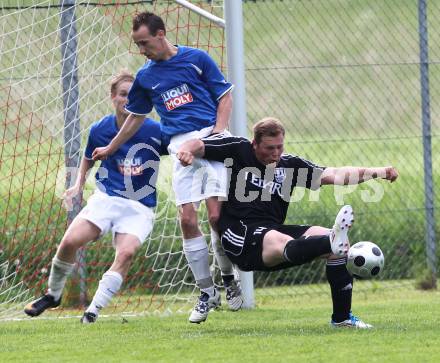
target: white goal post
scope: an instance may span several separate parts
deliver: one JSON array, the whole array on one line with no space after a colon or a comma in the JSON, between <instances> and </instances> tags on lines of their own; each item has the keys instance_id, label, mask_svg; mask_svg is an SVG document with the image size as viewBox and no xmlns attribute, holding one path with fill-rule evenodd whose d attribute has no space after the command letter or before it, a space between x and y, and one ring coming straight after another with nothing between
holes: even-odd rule
<instances>
[{"instance_id":1,"label":"white goal post","mask_svg":"<svg viewBox=\"0 0 440 363\"><path fill-rule=\"evenodd\" d=\"M5 0L0 2L0 79L0 148L2 176L0 180L0 300L0 320L23 317L23 306L46 290L51 261L68 223L83 205L80 199L67 217L60 199L81 157L91 124L112 111L108 82L122 67L134 72L145 62L131 41L131 19L135 13L147 10L161 15L168 27L167 35L173 43L207 50L235 86L232 132L238 135L246 135L246 125L236 122L245 115L244 75L239 72L243 60L235 60L237 55L242 56L241 26L228 11L241 16L241 2L193 0L205 12L203 16L177 2L166 0L98 0ZM153 230L134 261L121 293L113 299L107 314L138 314L186 312L192 307L198 291L182 250L180 229L171 184L171 158L163 157L158 180L158 202ZM101 275L112 263L115 254L108 236L88 245L77 257L77 271L66 287L61 308L44 315L54 317L76 314L91 296ZM254 306L252 273L240 274L247 307ZM200 222L203 232L209 235L206 209L201 207ZM84 191L84 201L96 189L91 176ZM213 258L212 269L215 283L221 287L221 276ZM227 51L225 31L230 43ZM154 111L151 118L158 118ZM240 10L233 10L239 4Z\"/></svg>"},{"instance_id":2,"label":"white goal post","mask_svg":"<svg viewBox=\"0 0 440 363\"><path fill-rule=\"evenodd\" d=\"M235 135L247 137L247 124L241 120L246 120L246 100L245 79L244 56L243 19L242 1L232 0L224 0L224 20L185 0L174 0L175 2L208 19L218 25L225 28L226 33L228 78L230 82L234 84L233 101L233 110L231 124L231 132ZM244 300L243 308L253 308L255 304L253 282L253 273L249 272L239 271Z\"/></svg>"},{"instance_id":3,"label":"white goal post","mask_svg":"<svg viewBox=\"0 0 440 363\"><path fill-rule=\"evenodd\" d=\"M219 26L225 28L225 24L226 24L225 20L212 14L209 12L197 6L186 0L174 0L175 2L184 7L204 17L213 22ZM226 3L230 0L225 0Z\"/></svg>"}]
</instances>

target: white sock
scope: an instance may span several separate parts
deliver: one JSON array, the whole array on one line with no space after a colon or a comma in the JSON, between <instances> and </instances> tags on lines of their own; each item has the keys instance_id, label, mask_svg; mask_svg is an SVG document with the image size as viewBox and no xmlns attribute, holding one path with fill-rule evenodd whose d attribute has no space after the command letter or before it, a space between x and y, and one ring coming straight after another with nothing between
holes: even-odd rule
<instances>
[{"instance_id":1,"label":"white sock","mask_svg":"<svg viewBox=\"0 0 440 363\"><path fill-rule=\"evenodd\" d=\"M217 262L221 271L221 276L228 275L234 275L234 269L233 265L227 256L221 244L219 235L216 231L211 228L211 243L214 253Z\"/></svg>"},{"instance_id":2,"label":"white sock","mask_svg":"<svg viewBox=\"0 0 440 363\"><path fill-rule=\"evenodd\" d=\"M205 292L212 296L214 293L214 284L210 273L209 264L209 258L208 247L204 237L202 236L189 239L183 239L183 249L187 260L197 284L201 291Z\"/></svg>"},{"instance_id":3,"label":"white sock","mask_svg":"<svg viewBox=\"0 0 440 363\"><path fill-rule=\"evenodd\" d=\"M61 296L64 287L68 276L70 275L74 268L75 264L68 263L59 259L55 256L52 260L52 264L48 281L48 294L54 297L55 300L58 300Z\"/></svg>"},{"instance_id":4,"label":"white sock","mask_svg":"<svg viewBox=\"0 0 440 363\"><path fill-rule=\"evenodd\" d=\"M118 272L109 270L103 274L102 278L99 283L99 286L95 294L91 303L85 312L91 312L97 315L101 309L107 306L114 295L119 291L123 281L122 276Z\"/></svg>"},{"instance_id":5,"label":"white sock","mask_svg":"<svg viewBox=\"0 0 440 363\"><path fill-rule=\"evenodd\" d=\"M118 292L121 287L123 279L120 273L115 271L107 271L102 277L97 290L96 291L92 301L86 311L94 314L98 315L100 310L108 305L113 296Z\"/></svg>"}]
</instances>

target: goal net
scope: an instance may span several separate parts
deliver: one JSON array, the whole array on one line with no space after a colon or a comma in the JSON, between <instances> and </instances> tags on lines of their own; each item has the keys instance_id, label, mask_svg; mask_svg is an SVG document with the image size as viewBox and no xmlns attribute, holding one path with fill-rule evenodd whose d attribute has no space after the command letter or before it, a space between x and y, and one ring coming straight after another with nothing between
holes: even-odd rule
<instances>
[{"instance_id":1,"label":"goal net","mask_svg":"<svg viewBox=\"0 0 440 363\"><path fill-rule=\"evenodd\" d=\"M134 73L144 63L144 57L138 54L130 36L132 15L138 12L148 10L162 16L167 25L167 36L174 43L205 49L224 70L225 54L223 29L172 1L98 0L2 0L0 7L0 209L0 319L22 317L23 305L46 290L51 260L67 226L75 211L67 213L62 206L61 197L68 181L74 177L72 172L81 159L90 125L112 111L109 95L109 79L122 68L127 68ZM171 162L164 157L158 180L158 204L153 232L136 257L120 293L103 314L139 314L143 313L187 311L196 293L194 282L182 251L182 243L171 186ZM101 276L110 266L114 257L110 236L90 244L78 254L76 270L64 292L62 308L44 315L51 316L78 314L78 303L85 303L92 297ZM191 1L196 5L222 18L222 2ZM94 189L94 180L91 176L83 196L84 202ZM206 213L202 210L201 226L207 227Z\"/></svg>"}]
</instances>

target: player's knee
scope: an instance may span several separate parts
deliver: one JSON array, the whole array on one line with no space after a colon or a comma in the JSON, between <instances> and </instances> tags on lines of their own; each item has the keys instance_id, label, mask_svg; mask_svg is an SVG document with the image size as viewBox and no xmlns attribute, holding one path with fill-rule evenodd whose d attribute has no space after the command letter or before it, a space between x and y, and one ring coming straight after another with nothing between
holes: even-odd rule
<instances>
[{"instance_id":1,"label":"player's knee","mask_svg":"<svg viewBox=\"0 0 440 363\"><path fill-rule=\"evenodd\" d=\"M82 243L72 236L70 235L65 235L62 240L60 244L59 249L62 250L75 251L83 245Z\"/></svg>"},{"instance_id":2,"label":"player's knee","mask_svg":"<svg viewBox=\"0 0 440 363\"><path fill-rule=\"evenodd\" d=\"M272 246L272 254L278 258L284 257L284 252L286 244L283 242L281 243L279 243Z\"/></svg>"},{"instance_id":3,"label":"player's knee","mask_svg":"<svg viewBox=\"0 0 440 363\"><path fill-rule=\"evenodd\" d=\"M220 213L218 212L213 212L209 214L208 218L210 226L214 228L215 229L217 228L217 224L219 220L220 216Z\"/></svg>"},{"instance_id":4,"label":"player's knee","mask_svg":"<svg viewBox=\"0 0 440 363\"><path fill-rule=\"evenodd\" d=\"M263 243L262 257L264 262L266 266L270 267L278 264L284 260L284 250L287 240L292 237L285 235L283 235L276 231L272 230L272 231L267 232L264 238Z\"/></svg>"},{"instance_id":5,"label":"player's knee","mask_svg":"<svg viewBox=\"0 0 440 363\"><path fill-rule=\"evenodd\" d=\"M181 227L184 232L190 232L194 230L198 230L198 226L197 215L190 214L186 213L181 213L180 216L180 221Z\"/></svg>"},{"instance_id":6,"label":"player's knee","mask_svg":"<svg viewBox=\"0 0 440 363\"><path fill-rule=\"evenodd\" d=\"M136 250L131 248L126 248L128 249L123 249L119 251L118 252L117 257L116 257L119 263L123 265L130 264L133 259L136 252Z\"/></svg>"}]
</instances>

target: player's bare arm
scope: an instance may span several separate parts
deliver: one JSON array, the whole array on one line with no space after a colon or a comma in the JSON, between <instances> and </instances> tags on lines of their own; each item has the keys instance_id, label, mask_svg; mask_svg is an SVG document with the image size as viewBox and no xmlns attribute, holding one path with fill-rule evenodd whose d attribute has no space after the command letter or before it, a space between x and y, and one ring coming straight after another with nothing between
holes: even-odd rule
<instances>
[{"instance_id":1,"label":"player's bare arm","mask_svg":"<svg viewBox=\"0 0 440 363\"><path fill-rule=\"evenodd\" d=\"M216 123L211 133L222 133L228 126L230 119L232 111L232 95L230 91L224 95L219 101L217 110L217 114Z\"/></svg>"},{"instance_id":2,"label":"player's bare arm","mask_svg":"<svg viewBox=\"0 0 440 363\"><path fill-rule=\"evenodd\" d=\"M64 205L69 209L72 205L72 199L76 197L83 189L86 181L88 172L94 165L94 161L84 158L81 161L76 180L73 186L69 188L65 191L63 195Z\"/></svg>"},{"instance_id":3,"label":"player's bare arm","mask_svg":"<svg viewBox=\"0 0 440 363\"><path fill-rule=\"evenodd\" d=\"M107 146L103 147L96 148L93 152L92 157L94 161L99 160L103 160L114 153L119 147L130 139L139 129L143 123L146 115L140 115L130 114L117 134Z\"/></svg>"},{"instance_id":4,"label":"player's bare arm","mask_svg":"<svg viewBox=\"0 0 440 363\"><path fill-rule=\"evenodd\" d=\"M383 167L370 167L372 168L358 167L347 166L343 167L330 167L325 169L321 176L321 185L348 185L359 184L372 179L384 179L393 182L398 178L398 173L397 169L391 166Z\"/></svg>"},{"instance_id":5,"label":"player's bare arm","mask_svg":"<svg viewBox=\"0 0 440 363\"><path fill-rule=\"evenodd\" d=\"M201 140L197 139L193 139L187 141L181 145L176 155L176 156L183 166L187 166L193 163L194 158L200 158L204 156L205 152L205 145Z\"/></svg>"}]
</instances>

